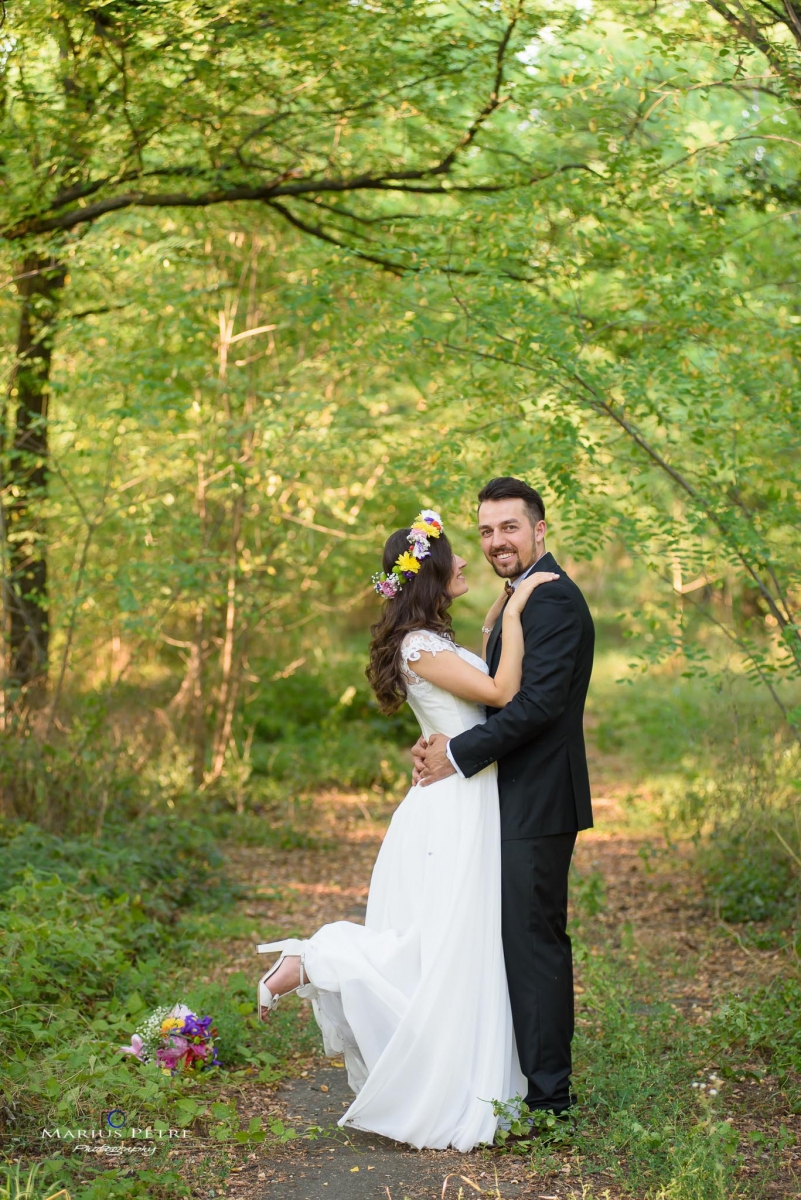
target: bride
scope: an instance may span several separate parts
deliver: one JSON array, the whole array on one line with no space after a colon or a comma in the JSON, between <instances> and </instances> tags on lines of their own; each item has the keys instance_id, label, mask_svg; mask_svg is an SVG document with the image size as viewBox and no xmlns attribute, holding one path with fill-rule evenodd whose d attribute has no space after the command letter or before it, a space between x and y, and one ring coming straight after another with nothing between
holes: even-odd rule
<instances>
[{"instance_id":1,"label":"bride","mask_svg":"<svg viewBox=\"0 0 801 1200\"><path fill-rule=\"evenodd\" d=\"M343 1055L356 1097L338 1123L422 1147L467 1150L494 1139L497 1122L491 1101L508 1101L527 1090L515 1046L501 939L500 830L495 764L469 779L454 775L427 787L414 786L396 809L374 865L364 926L343 920L324 926L307 940L288 940L259 946L259 951L281 950L279 961L259 982L258 1001L262 1018L290 991L311 999L328 1055ZM520 615L533 589L559 576L543 571L528 576L508 600L502 593L487 615L483 639L503 611L502 657L494 680L481 659L454 641L448 611L453 599L469 591L462 572L466 561L453 553L438 514L425 509L410 527L395 531L384 546L383 572L373 578L377 592L387 599L382 615L373 627L368 677L383 712L393 713L407 700L426 738L436 731L454 736L485 720L484 706L503 707L520 688L523 646Z\"/></svg>"}]
</instances>

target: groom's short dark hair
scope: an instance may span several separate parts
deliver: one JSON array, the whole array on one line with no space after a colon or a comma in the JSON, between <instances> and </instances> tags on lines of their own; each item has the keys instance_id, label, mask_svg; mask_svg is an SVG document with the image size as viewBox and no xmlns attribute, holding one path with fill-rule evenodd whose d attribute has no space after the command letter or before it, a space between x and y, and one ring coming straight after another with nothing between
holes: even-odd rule
<instances>
[{"instance_id":1,"label":"groom's short dark hair","mask_svg":"<svg viewBox=\"0 0 801 1200\"><path fill-rule=\"evenodd\" d=\"M533 525L545 519L545 507L541 496L538 492L523 481L514 477L498 477L489 481L481 490L478 495L478 504L488 501L508 499L522 499Z\"/></svg>"}]
</instances>

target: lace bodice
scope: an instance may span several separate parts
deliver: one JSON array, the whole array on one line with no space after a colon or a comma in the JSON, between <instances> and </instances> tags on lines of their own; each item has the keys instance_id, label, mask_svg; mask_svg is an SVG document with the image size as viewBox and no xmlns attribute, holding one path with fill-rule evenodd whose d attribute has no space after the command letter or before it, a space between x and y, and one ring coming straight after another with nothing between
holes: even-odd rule
<instances>
[{"instance_id":1,"label":"lace bodice","mask_svg":"<svg viewBox=\"0 0 801 1200\"><path fill-rule=\"evenodd\" d=\"M421 630L408 633L401 644L401 662L407 685L407 700L419 723L423 736L427 737L438 731L452 738L485 720L484 706L461 699L417 675L409 664L420 660L420 651L428 651L435 655L440 652L456 653L459 657L484 673L488 673L488 668L480 657L433 631Z\"/></svg>"}]
</instances>

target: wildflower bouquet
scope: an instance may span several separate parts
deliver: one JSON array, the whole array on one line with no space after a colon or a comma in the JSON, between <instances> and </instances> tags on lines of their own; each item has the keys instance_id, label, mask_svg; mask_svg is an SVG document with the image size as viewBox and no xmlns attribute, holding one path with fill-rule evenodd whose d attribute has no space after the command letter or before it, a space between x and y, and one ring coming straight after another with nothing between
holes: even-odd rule
<instances>
[{"instance_id":1,"label":"wildflower bouquet","mask_svg":"<svg viewBox=\"0 0 801 1200\"><path fill-rule=\"evenodd\" d=\"M133 1034L130 1046L121 1047L121 1052L131 1054L142 1062L156 1061L164 1074L174 1075L180 1071L189 1071L209 1069L219 1063L213 1040L217 1032L209 1015L199 1019L186 1005L178 1004L171 1008L165 1007L158 1008L149 1016L140 1030Z\"/></svg>"}]
</instances>

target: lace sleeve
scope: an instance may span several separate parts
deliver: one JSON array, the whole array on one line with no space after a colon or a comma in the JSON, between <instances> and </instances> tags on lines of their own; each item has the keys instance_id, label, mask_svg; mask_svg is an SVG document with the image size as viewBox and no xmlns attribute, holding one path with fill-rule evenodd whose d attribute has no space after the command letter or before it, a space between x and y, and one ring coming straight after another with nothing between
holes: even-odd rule
<instances>
[{"instance_id":1,"label":"lace sleeve","mask_svg":"<svg viewBox=\"0 0 801 1200\"><path fill-rule=\"evenodd\" d=\"M427 651L434 655L441 651L457 652L455 643L443 636L427 630L422 630L409 633L405 636L401 644L400 654L402 670L407 679L413 683L425 682L409 666L410 662L419 661L421 651Z\"/></svg>"}]
</instances>

